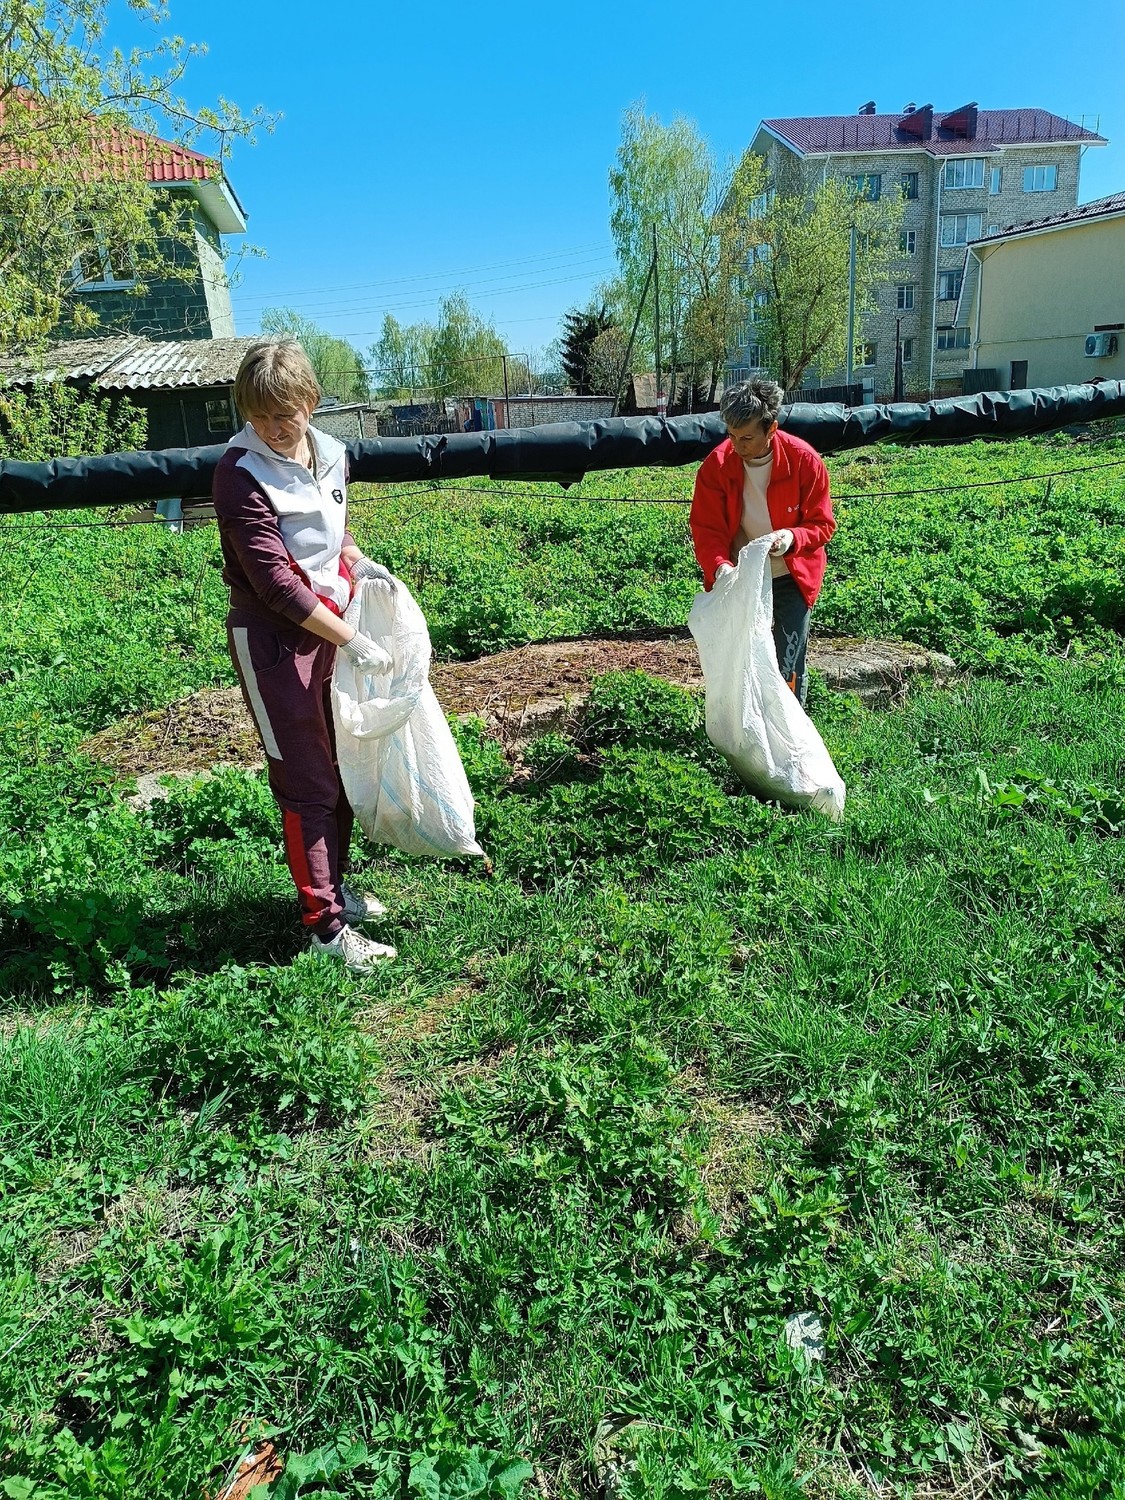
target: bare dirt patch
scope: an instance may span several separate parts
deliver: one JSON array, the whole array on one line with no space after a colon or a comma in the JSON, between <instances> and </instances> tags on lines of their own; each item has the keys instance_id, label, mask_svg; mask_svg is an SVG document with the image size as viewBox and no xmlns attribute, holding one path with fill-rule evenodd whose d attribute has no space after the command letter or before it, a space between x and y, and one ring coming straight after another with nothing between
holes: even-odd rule
<instances>
[{"instance_id":1,"label":"bare dirt patch","mask_svg":"<svg viewBox=\"0 0 1125 1500\"><path fill-rule=\"evenodd\" d=\"M436 662L430 680L447 714L480 716L503 742L521 741L566 724L581 706L594 678L612 671L639 670L688 688L703 688L696 646L685 628L632 637L586 638L536 643L467 662ZM200 691L162 709L131 716L87 739L82 749L123 776L147 777L208 771L218 765L254 766L262 763L261 747L238 687ZM920 674L943 678L955 669L950 659L901 642L813 639L809 654L810 666L822 672L831 687L857 693L869 703L888 702L903 692L910 680Z\"/></svg>"}]
</instances>

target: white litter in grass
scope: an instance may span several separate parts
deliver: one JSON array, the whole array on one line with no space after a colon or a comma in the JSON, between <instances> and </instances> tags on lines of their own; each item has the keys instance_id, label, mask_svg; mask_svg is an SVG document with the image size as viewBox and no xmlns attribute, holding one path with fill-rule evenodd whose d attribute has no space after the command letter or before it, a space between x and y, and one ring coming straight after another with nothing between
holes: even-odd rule
<instances>
[{"instance_id":1,"label":"white litter in grass","mask_svg":"<svg viewBox=\"0 0 1125 1500\"><path fill-rule=\"evenodd\" d=\"M792 1315L785 1321L784 1332L787 1345L794 1350L801 1350L810 1361L821 1360L825 1357L825 1347L823 1326L818 1315L812 1312L805 1312Z\"/></svg>"}]
</instances>

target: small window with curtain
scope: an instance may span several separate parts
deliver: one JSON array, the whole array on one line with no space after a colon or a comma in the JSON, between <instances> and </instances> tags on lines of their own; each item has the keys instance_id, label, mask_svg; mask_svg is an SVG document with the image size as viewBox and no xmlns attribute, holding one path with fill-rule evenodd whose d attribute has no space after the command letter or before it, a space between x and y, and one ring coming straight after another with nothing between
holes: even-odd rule
<instances>
[{"instance_id":1,"label":"small window with curtain","mask_svg":"<svg viewBox=\"0 0 1125 1500\"><path fill-rule=\"evenodd\" d=\"M984 181L984 160L981 158L949 159L944 166L944 186L946 190L981 187Z\"/></svg>"},{"instance_id":2,"label":"small window with curtain","mask_svg":"<svg viewBox=\"0 0 1125 1500\"><path fill-rule=\"evenodd\" d=\"M916 230L901 230L899 237L899 252L901 256L913 256L916 251Z\"/></svg>"},{"instance_id":3,"label":"small window with curtain","mask_svg":"<svg viewBox=\"0 0 1125 1500\"><path fill-rule=\"evenodd\" d=\"M909 200L916 200L919 195L919 173L915 171L903 173L901 177L901 190L903 198Z\"/></svg>"},{"instance_id":4,"label":"small window with curtain","mask_svg":"<svg viewBox=\"0 0 1125 1500\"><path fill-rule=\"evenodd\" d=\"M914 309L915 303L915 284L900 284L896 286L897 307L898 311L909 311Z\"/></svg>"}]
</instances>

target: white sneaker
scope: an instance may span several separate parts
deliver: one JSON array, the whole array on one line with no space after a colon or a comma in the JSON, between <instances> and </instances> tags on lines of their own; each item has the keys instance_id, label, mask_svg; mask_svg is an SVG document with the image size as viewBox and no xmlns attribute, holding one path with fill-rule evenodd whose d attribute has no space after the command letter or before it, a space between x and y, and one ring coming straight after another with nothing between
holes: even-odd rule
<instances>
[{"instance_id":1,"label":"white sneaker","mask_svg":"<svg viewBox=\"0 0 1125 1500\"><path fill-rule=\"evenodd\" d=\"M311 949L314 954L342 961L352 972L367 973L374 971L380 964L395 959L398 951L392 946L381 944L373 941L346 924L334 937L328 940L322 940L314 934L311 940Z\"/></svg>"},{"instance_id":2,"label":"white sneaker","mask_svg":"<svg viewBox=\"0 0 1125 1500\"><path fill-rule=\"evenodd\" d=\"M373 896L357 891L345 881L340 883L343 903L342 919L350 926L357 927L370 920L386 914L386 907Z\"/></svg>"}]
</instances>

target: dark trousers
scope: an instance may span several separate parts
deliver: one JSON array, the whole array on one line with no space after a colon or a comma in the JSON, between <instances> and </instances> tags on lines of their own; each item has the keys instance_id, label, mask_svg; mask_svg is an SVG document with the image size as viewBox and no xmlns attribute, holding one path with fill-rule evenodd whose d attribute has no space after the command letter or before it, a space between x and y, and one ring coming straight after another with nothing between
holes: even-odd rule
<instances>
[{"instance_id":1,"label":"dark trousers","mask_svg":"<svg viewBox=\"0 0 1125 1500\"><path fill-rule=\"evenodd\" d=\"M803 707L807 692L807 669L806 660L811 618L811 610L792 577L788 575L773 580L773 635L779 670Z\"/></svg>"},{"instance_id":2,"label":"dark trousers","mask_svg":"<svg viewBox=\"0 0 1125 1500\"><path fill-rule=\"evenodd\" d=\"M244 697L265 751L270 789L281 811L285 856L297 890L303 924L322 938L332 937L343 927L340 879L347 860L354 817L339 776L331 704L331 681L337 647L298 627L281 631L243 611L231 610L227 622L228 644Z\"/></svg>"}]
</instances>

